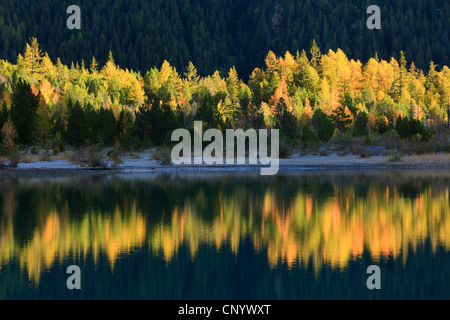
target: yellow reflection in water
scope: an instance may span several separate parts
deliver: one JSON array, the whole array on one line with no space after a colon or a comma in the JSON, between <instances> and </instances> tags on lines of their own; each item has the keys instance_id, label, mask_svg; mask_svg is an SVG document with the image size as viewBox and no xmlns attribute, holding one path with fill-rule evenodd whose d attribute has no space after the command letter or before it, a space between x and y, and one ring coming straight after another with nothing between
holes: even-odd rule
<instances>
[{"instance_id":1,"label":"yellow reflection in water","mask_svg":"<svg viewBox=\"0 0 450 320\"><path fill-rule=\"evenodd\" d=\"M450 250L450 235L449 188L442 188L438 191L425 188L417 198L404 197L396 190L370 188L366 197L357 197L354 186L334 190L334 195L323 200L316 199L313 194L299 192L288 198L277 196L274 188L267 187L261 195L255 195L249 190L238 189L232 194L219 193L215 199L209 199L217 204L216 212L206 212L201 195L190 198L181 205L172 207L169 220L159 216L160 222L149 224L135 205L125 212L116 206L114 212L108 214L92 210L74 219L53 209L42 214L42 218L27 242L21 243L14 238L13 210L15 205L13 196L3 195L3 219L0 225L0 268L16 258L21 267L26 270L30 279L38 283L42 272L68 257L83 259L91 252L96 262L102 253L106 255L112 267L120 256L147 243L154 254L160 254L168 263L174 258L181 246L187 246L195 260L200 245L206 245L221 250L225 245L229 245L233 253L237 253L241 241L245 238L251 239L256 250L267 255L270 266L275 269L281 262L291 268L298 264L304 266L311 262L317 272L326 264L334 268L345 268L352 259L358 259L366 248L375 260L390 256L397 258L401 252L404 262L410 250L414 253L428 238L434 251L439 244Z\"/></svg>"},{"instance_id":2,"label":"yellow reflection in water","mask_svg":"<svg viewBox=\"0 0 450 320\"><path fill-rule=\"evenodd\" d=\"M374 260L390 257L397 258L401 252L404 262L410 249L413 253L429 238L434 253L439 244L450 250L450 209L448 188L438 195L432 196L429 190L424 192L416 199L402 197L395 191L373 189L367 198L357 198L351 188L337 197L332 197L322 203L315 201L312 195L299 193L289 201L279 201L271 190L266 191L260 202L260 220L254 219L255 208L250 207L246 215L234 196L229 197L223 196L219 213L210 223L199 219L195 213L197 209L190 201L183 207L174 207L170 224L160 224L150 231L148 242L154 252L162 252L163 259L170 261L182 245L188 245L194 259L200 244L214 246L218 250L227 243L231 245L231 250L236 254L242 238L249 237L258 251L265 249L271 268L285 262L290 268L296 264L307 265L311 260L317 272L325 263L333 268L345 268L350 260L359 258L366 247Z\"/></svg>"},{"instance_id":3,"label":"yellow reflection in water","mask_svg":"<svg viewBox=\"0 0 450 320\"><path fill-rule=\"evenodd\" d=\"M146 232L146 223L144 217L134 209L128 214L123 215L117 207L112 217L106 217L99 212L90 212L83 215L81 219L72 222L67 219L62 219L58 213L54 211L47 214L42 226L37 228L33 233L32 238L23 245L18 245L13 236L13 227L10 219L5 229L1 233L0 267L5 264L13 257L17 258L22 269L26 269L30 280L38 283L43 270L48 269L56 262L62 263L63 259L68 257L85 258L90 251L96 263L100 253L105 253L112 267L119 256L128 253L133 249L140 247L144 243Z\"/></svg>"}]
</instances>

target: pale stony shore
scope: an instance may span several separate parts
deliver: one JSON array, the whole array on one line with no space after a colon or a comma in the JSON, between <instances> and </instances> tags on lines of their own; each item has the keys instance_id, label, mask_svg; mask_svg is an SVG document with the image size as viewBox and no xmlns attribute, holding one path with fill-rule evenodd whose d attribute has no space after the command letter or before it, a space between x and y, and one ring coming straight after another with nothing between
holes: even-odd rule
<instances>
[{"instance_id":1,"label":"pale stony shore","mask_svg":"<svg viewBox=\"0 0 450 320\"><path fill-rule=\"evenodd\" d=\"M181 171L196 172L200 171L227 172L260 171L261 165L236 164L222 165L176 165L170 164L164 165L153 159L150 151L121 156L122 163L114 165L112 161L108 161L108 168L93 168L86 165L73 163L62 157L45 161L29 158L26 163L19 163L17 168L6 168L0 169L0 176L9 176L17 174L24 175L29 173L42 175L67 174L82 174L92 172L124 172L129 173L152 172L170 172ZM406 169L450 169L450 153L407 156L396 158L384 155L372 156L363 158L357 155L340 155L335 152L328 155L304 155L294 154L288 158L279 160L279 171L336 170Z\"/></svg>"}]
</instances>

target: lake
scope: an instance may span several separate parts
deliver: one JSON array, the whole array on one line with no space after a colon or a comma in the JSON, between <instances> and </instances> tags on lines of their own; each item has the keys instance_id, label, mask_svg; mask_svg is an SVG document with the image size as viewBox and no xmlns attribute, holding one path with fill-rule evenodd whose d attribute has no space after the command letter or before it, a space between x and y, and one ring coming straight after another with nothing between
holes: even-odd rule
<instances>
[{"instance_id":1,"label":"lake","mask_svg":"<svg viewBox=\"0 0 450 320\"><path fill-rule=\"evenodd\" d=\"M21 176L0 179L0 299L450 299L450 173L446 171L334 171L281 172L276 176L261 176L257 173L241 173L95 174L55 176ZM68 290L66 268L71 265L79 265L81 272L81 290ZM368 290L366 283L369 276L366 271L370 265L379 265L381 273L381 290Z\"/></svg>"}]
</instances>

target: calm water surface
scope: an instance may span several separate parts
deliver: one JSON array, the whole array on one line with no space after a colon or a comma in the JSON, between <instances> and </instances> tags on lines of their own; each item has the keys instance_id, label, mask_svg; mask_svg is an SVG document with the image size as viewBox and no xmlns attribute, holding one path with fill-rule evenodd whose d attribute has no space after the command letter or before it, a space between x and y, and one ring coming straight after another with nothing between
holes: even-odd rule
<instances>
[{"instance_id":1,"label":"calm water surface","mask_svg":"<svg viewBox=\"0 0 450 320\"><path fill-rule=\"evenodd\" d=\"M315 171L307 173L281 173L274 177L262 177L256 174L95 175L56 177L0 178L0 299L411 299L450 299L450 173L414 171L330 172ZM73 264L80 265L82 290L69 291L66 286L66 268ZM373 263L381 267L381 290L368 290L366 268Z\"/></svg>"}]
</instances>

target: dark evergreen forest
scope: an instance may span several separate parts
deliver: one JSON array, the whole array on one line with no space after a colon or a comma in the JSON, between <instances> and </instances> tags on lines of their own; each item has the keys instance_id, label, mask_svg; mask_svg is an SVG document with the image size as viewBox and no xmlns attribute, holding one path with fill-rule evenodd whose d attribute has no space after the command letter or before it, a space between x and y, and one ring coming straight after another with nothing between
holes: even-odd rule
<instances>
[{"instance_id":1,"label":"dark evergreen forest","mask_svg":"<svg viewBox=\"0 0 450 320\"><path fill-rule=\"evenodd\" d=\"M254 68L263 66L268 50L282 56L286 51L295 52L310 48L314 38L323 53L340 48L352 59L359 59L364 63L376 53L381 59L398 58L399 51L403 50L408 61L414 61L417 68L428 69L431 60L440 67L449 63L450 0L399 0L369 1L358 0L338 1L327 0L305 1L280 0L276 1L262 0L95 0L72 1L50 0L0 0L0 58L13 62L17 62L17 57L31 37L37 38L43 51L47 52L53 61L59 57L63 63L69 65L73 62L90 61L94 55L100 64L106 63L110 49L121 67L143 72L155 66L161 66L165 59L181 71L191 60L198 69L200 75L208 75L219 69L224 75L233 65L241 75L249 75ZM366 9L371 3L381 7L382 30L368 30L366 26L367 14ZM82 30L70 30L66 28L67 6L77 4L81 8Z\"/></svg>"}]
</instances>

